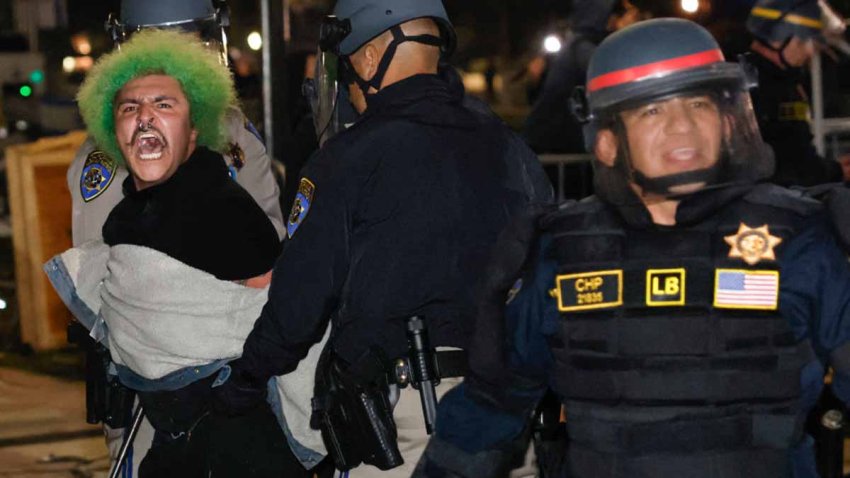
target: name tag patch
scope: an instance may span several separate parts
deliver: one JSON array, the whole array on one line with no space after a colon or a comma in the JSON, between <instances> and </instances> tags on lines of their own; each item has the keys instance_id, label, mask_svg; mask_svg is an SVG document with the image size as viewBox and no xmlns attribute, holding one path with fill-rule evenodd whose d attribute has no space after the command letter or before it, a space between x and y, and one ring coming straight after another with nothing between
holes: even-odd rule
<instances>
[{"instance_id":1,"label":"name tag patch","mask_svg":"<svg viewBox=\"0 0 850 478\"><path fill-rule=\"evenodd\" d=\"M779 272L774 270L751 270L717 269L715 275L714 306L718 308L737 309L776 310L778 306L779 286Z\"/></svg>"},{"instance_id":2,"label":"name tag patch","mask_svg":"<svg viewBox=\"0 0 850 478\"><path fill-rule=\"evenodd\" d=\"M623 270L618 270L599 271L560 275L556 277L556 287L553 295L557 298L559 311L564 312L616 307L623 304Z\"/></svg>"},{"instance_id":3,"label":"name tag patch","mask_svg":"<svg viewBox=\"0 0 850 478\"><path fill-rule=\"evenodd\" d=\"M651 307L670 306L679 306L685 304L685 282L686 274L685 269L680 268L678 269L651 269L646 271L646 305Z\"/></svg>"}]
</instances>

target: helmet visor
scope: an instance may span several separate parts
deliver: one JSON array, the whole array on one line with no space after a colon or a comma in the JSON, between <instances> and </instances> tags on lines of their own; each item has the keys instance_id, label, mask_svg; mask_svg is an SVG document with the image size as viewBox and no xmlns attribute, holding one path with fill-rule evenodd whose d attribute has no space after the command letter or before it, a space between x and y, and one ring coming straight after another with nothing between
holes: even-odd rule
<instances>
[{"instance_id":1,"label":"helmet visor","mask_svg":"<svg viewBox=\"0 0 850 478\"><path fill-rule=\"evenodd\" d=\"M342 126L339 121L338 111L340 96L340 85L339 78L340 60L335 53L328 51L324 51L320 48L317 54L314 78L305 80L303 88L303 93L309 102L313 116L314 125L320 145L339 132Z\"/></svg>"},{"instance_id":2,"label":"helmet visor","mask_svg":"<svg viewBox=\"0 0 850 478\"><path fill-rule=\"evenodd\" d=\"M694 82L676 91L666 91L634 101L624 102L609 109L608 117L597 119L597 155L602 151L616 151L613 164L608 166L600 160L595 161L595 179L597 192L614 202L633 201L637 197L650 195L662 198L683 197L705 189L753 182L770 176L773 171L773 155L771 150L763 143L753 111L746 81L742 77L732 80L715 77L711 81Z\"/></svg>"}]
</instances>

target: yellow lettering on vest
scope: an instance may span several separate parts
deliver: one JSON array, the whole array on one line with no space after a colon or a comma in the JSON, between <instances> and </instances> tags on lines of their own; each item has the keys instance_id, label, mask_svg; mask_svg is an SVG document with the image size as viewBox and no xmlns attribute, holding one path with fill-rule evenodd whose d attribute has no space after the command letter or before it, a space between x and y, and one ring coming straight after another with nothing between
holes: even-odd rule
<instances>
[{"instance_id":1,"label":"yellow lettering on vest","mask_svg":"<svg viewBox=\"0 0 850 478\"><path fill-rule=\"evenodd\" d=\"M680 290L679 279L678 277L667 277L665 281L665 287L664 291L666 295L674 295L678 294Z\"/></svg>"},{"instance_id":2,"label":"yellow lettering on vest","mask_svg":"<svg viewBox=\"0 0 850 478\"><path fill-rule=\"evenodd\" d=\"M575 283L575 287L578 292L590 291L594 291L598 289L604 283L604 279L601 277L594 277L590 278L581 278L577 279Z\"/></svg>"}]
</instances>

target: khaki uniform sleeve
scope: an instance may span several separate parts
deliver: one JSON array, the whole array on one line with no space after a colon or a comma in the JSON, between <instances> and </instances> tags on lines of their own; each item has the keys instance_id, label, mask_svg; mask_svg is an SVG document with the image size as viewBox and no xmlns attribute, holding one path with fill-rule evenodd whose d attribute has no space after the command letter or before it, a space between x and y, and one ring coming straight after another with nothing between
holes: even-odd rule
<instances>
[{"instance_id":1,"label":"khaki uniform sleeve","mask_svg":"<svg viewBox=\"0 0 850 478\"><path fill-rule=\"evenodd\" d=\"M92 193L88 194L88 200L84 199L83 189L86 160L96 148L90 137L79 149L67 172L67 180L72 203L72 238L74 247L89 241L102 238L102 227L112 209L123 199L122 184L128 173L124 167L116 163L111 179L100 188L100 192L96 194Z\"/></svg>"},{"instance_id":2,"label":"khaki uniform sleeve","mask_svg":"<svg viewBox=\"0 0 850 478\"><path fill-rule=\"evenodd\" d=\"M239 146L243 153L245 163L243 167L237 171L236 180L242 187L246 189L263 210L271 221L280 239L286 234L279 199L281 194L272 172L270 160L266 152L265 146L246 126L247 119L239 110L234 108L228 111L226 119L230 141ZM233 166L233 155L225 151L224 155L229 166Z\"/></svg>"}]
</instances>

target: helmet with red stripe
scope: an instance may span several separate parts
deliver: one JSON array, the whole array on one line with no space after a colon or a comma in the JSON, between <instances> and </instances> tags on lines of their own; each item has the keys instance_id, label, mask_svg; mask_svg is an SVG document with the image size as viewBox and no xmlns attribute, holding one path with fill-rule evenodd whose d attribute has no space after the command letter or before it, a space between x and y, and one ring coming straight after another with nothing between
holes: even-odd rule
<instances>
[{"instance_id":1,"label":"helmet with red stripe","mask_svg":"<svg viewBox=\"0 0 850 478\"><path fill-rule=\"evenodd\" d=\"M666 18L639 22L612 35L599 45L590 61L585 89L577 91L572 105L578 117L586 122L585 133L586 147L597 154L595 177L597 193L610 196L626 182L637 184L642 191L664 196L676 196L678 187L684 184L718 185L759 179L772 173L772 154L762 141L752 109L749 90L757 84L753 75L741 64L726 62L718 44L707 30L693 22L681 19ZM703 98L712 108L719 146L711 149L710 165L687 166L687 160L678 161L670 174L654 176L632 160L634 140L629 138L623 118L628 113L648 105L663 105L674 98ZM618 141L616 161L611 166L601 160L597 150L599 135L602 131L612 132ZM681 156L687 148L681 147L675 154ZM686 144L688 139L676 139L677 144ZM707 125L694 123L699 130ZM656 116L657 107L650 112Z\"/></svg>"}]
</instances>

